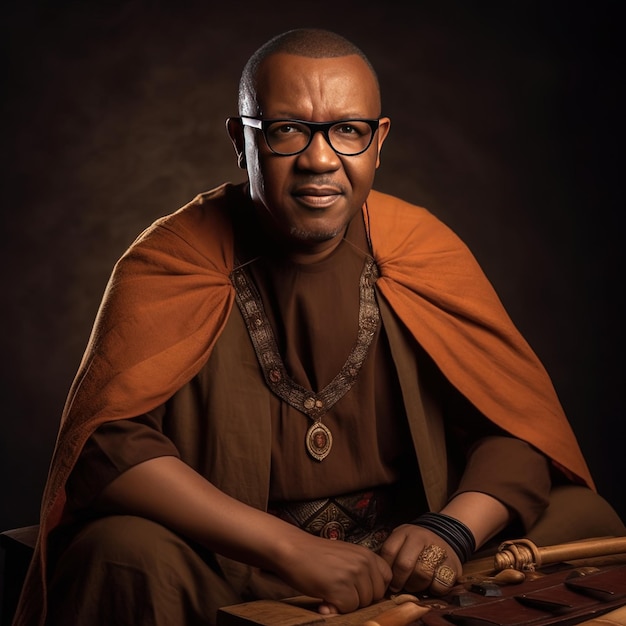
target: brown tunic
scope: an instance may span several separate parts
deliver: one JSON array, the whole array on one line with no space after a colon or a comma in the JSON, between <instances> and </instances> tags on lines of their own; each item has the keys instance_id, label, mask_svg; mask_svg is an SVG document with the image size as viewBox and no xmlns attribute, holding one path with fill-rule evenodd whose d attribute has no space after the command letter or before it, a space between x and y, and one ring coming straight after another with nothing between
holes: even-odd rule
<instances>
[{"instance_id":1,"label":"brown tunic","mask_svg":"<svg viewBox=\"0 0 626 626\"><path fill-rule=\"evenodd\" d=\"M402 497L394 499L394 522L408 521L427 509L396 370L384 326L379 326L355 384L321 419L334 436L331 453L321 462L308 456L303 439L312 420L274 394L271 398L272 431L270 505L322 498L386 486L401 490ZM359 280L369 250L361 214L354 217L344 241L327 260L311 265L299 265L274 256L248 237L238 252L240 262L248 262L247 271L258 289L287 372L296 384L317 393L332 381L356 342L360 301ZM214 371L210 360L197 376L170 400L149 413L136 418L105 423L90 437L68 482L69 505L76 510L85 507L114 478L137 463L162 455L179 456L202 474L204 459L208 451L206 421L211 419L211 399L207 397ZM550 484L547 460L525 442L506 436L482 416L448 383L424 354L421 363L445 415L452 477L450 492L473 490L491 494L515 510L528 528L547 503ZM225 395L246 396L239 380L223 375L221 381L229 386ZM258 399L252 394L242 407L254 419ZM230 442L222 441L219 445L228 452ZM242 316L236 307L230 315ZM242 361L255 354L241 354ZM217 342L228 341L228 334Z\"/></svg>"},{"instance_id":2,"label":"brown tunic","mask_svg":"<svg viewBox=\"0 0 626 626\"><path fill-rule=\"evenodd\" d=\"M114 267L84 355L66 401L42 501L40 532L16 614L15 624L44 624L49 534L75 519L67 503L67 480L88 437L103 423L136 418L166 404L161 428L183 459L228 495L259 509L268 508L272 444L272 391L266 386L241 316L233 312L236 293L230 277L236 268L233 214L251 207L247 186L226 184L202 194L176 212L156 221L137 238ZM594 488L592 477L545 369L512 322L475 259L460 239L427 210L372 189L361 211L379 274L375 289L384 329L398 378L423 490L416 484L407 502L419 502L424 491L431 510L441 510L455 488L469 490L480 453L493 439L480 441L480 434L464 411L453 413L472 437L458 440L463 444L477 443L460 485L445 442L456 430L450 420L442 420L422 358L427 353L450 383L496 426L540 450L563 479ZM534 471L507 453L510 487L502 491L528 503L524 490L534 482L522 475ZM241 563L215 555L226 577L238 590L245 585L250 569ZM484 488L493 472L476 482ZM524 508L509 502L513 511Z\"/></svg>"}]
</instances>

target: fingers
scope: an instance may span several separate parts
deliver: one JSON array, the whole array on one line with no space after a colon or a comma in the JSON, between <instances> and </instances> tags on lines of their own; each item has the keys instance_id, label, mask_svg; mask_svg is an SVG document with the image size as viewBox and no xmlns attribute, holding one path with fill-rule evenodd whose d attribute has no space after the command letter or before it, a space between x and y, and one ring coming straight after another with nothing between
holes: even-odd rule
<instances>
[{"instance_id":1,"label":"fingers","mask_svg":"<svg viewBox=\"0 0 626 626\"><path fill-rule=\"evenodd\" d=\"M433 595L442 596L448 593L452 588L455 585L457 576L453 569L447 565L441 565L436 568L430 585L429 590Z\"/></svg>"},{"instance_id":2,"label":"fingers","mask_svg":"<svg viewBox=\"0 0 626 626\"><path fill-rule=\"evenodd\" d=\"M370 604L383 598L391 578L391 571L386 562L377 555L374 555L374 562L362 576L358 576L355 581L355 587L358 595L359 603L359 607L369 606Z\"/></svg>"},{"instance_id":3,"label":"fingers","mask_svg":"<svg viewBox=\"0 0 626 626\"><path fill-rule=\"evenodd\" d=\"M370 605L384 597L385 587L381 586L377 589L378 585L374 583L366 574L355 577L350 584L343 587L337 586L324 599L318 610L322 614L348 613Z\"/></svg>"},{"instance_id":4,"label":"fingers","mask_svg":"<svg viewBox=\"0 0 626 626\"><path fill-rule=\"evenodd\" d=\"M420 534L415 532L415 527L408 525L397 528L384 543L379 552L380 555L391 568L392 576L389 586L390 593L399 593L402 589L406 589L407 582L412 574L416 564L416 557L425 545L424 539Z\"/></svg>"},{"instance_id":5,"label":"fingers","mask_svg":"<svg viewBox=\"0 0 626 626\"><path fill-rule=\"evenodd\" d=\"M446 550L436 545L432 544L425 547L417 558L416 566L413 574L410 578L407 584L407 590L412 592L421 591L426 591L435 596L441 596L445 595L456 585L457 575L453 568L443 562L447 560L447 555Z\"/></svg>"},{"instance_id":6,"label":"fingers","mask_svg":"<svg viewBox=\"0 0 626 626\"><path fill-rule=\"evenodd\" d=\"M444 562L447 558L447 552L441 547L435 544L431 544L424 547L417 557L413 571L406 584L406 589L411 592L422 591L431 587L435 577L435 572Z\"/></svg>"},{"instance_id":7,"label":"fingers","mask_svg":"<svg viewBox=\"0 0 626 626\"><path fill-rule=\"evenodd\" d=\"M461 571L461 564L455 552L450 547L431 531L411 525L404 525L395 529L383 546L379 553L392 568L393 576L389 589L390 593L400 593L403 589L409 593L425 592L438 596L445 595L454 586Z\"/></svg>"},{"instance_id":8,"label":"fingers","mask_svg":"<svg viewBox=\"0 0 626 626\"><path fill-rule=\"evenodd\" d=\"M391 576L391 569L385 561L376 554L365 548L351 544L332 541L332 548L333 559L325 560L323 568L319 569L312 567L308 568L308 573L318 575L322 578L316 582L318 589L316 593L308 594L324 599L317 611L324 614L345 613L367 606L383 598Z\"/></svg>"},{"instance_id":9,"label":"fingers","mask_svg":"<svg viewBox=\"0 0 626 626\"><path fill-rule=\"evenodd\" d=\"M333 604L323 603L318 606L318 612L323 615L336 615L340 613L338 609Z\"/></svg>"},{"instance_id":10,"label":"fingers","mask_svg":"<svg viewBox=\"0 0 626 626\"><path fill-rule=\"evenodd\" d=\"M280 554L281 559L274 559L272 571L281 579L300 594L320 599L320 610L323 614L344 613L353 611L383 598L392 576L391 567L376 553L364 546L343 541L336 541L316 536L298 529L298 534Z\"/></svg>"},{"instance_id":11,"label":"fingers","mask_svg":"<svg viewBox=\"0 0 626 626\"><path fill-rule=\"evenodd\" d=\"M430 607L421 606L413 602L406 602L381 613L375 617L365 622L362 626L395 626L413 623L430 611Z\"/></svg>"}]
</instances>

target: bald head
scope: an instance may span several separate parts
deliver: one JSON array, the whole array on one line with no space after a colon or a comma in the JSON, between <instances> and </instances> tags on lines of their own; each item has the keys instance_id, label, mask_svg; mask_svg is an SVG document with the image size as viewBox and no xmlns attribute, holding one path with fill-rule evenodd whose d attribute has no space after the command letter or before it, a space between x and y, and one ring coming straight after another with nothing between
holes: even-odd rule
<instances>
[{"instance_id":1,"label":"bald head","mask_svg":"<svg viewBox=\"0 0 626 626\"><path fill-rule=\"evenodd\" d=\"M358 56L366 63L372 74L378 90L379 88L378 80L375 70L366 56L357 46L337 33L322 29L302 28L288 31L278 35L271 39L263 45L250 57L243 70L239 86L239 112L243 115L256 115L258 111L258 105L256 95L258 70L263 61L270 56L277 54L287 54L311 58L333 58L354 55Z\"/></svg>"}]
</instances>

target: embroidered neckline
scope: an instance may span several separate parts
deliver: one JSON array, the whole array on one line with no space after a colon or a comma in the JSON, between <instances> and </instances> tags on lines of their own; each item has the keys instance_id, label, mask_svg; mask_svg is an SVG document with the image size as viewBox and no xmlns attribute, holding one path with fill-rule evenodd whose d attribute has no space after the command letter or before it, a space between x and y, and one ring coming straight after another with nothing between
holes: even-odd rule
<instances>
[{"instance_id":1,"label":"embroidered neckline","mask_svg":"<svg viewBox=\"0 0 626 626\"><path fill-rule=\"evenodd\" d=\"M317 460L321 460L327 456L332 445L332 436L327 426L321 423L322 416L343 397L355 383L379 324L380 314L375 295L374 286L378 276L378 269L373 258L367 258L360 277L359 286L359 307L357 339L343 366L333 380L316 394L296 383L288 374L278 348L273 331L257 289L243 266L237 266L230 276L236 292L236 300L243 317L268 387L278 396L294 408L308 416L315 423L307 430L306 441L307 451Z\"/></svg>"}]
</instances>

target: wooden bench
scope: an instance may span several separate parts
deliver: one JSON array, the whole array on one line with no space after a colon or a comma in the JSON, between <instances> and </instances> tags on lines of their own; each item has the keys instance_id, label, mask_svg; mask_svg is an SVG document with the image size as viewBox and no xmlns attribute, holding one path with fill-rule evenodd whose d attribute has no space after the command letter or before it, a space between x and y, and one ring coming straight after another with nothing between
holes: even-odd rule
<instances>
[{"instance_id":1,"label":"wooden bench","mask_svg":"<svg viewBox=\"0 0 626 626\"><path fill-rule=\"evenodd\" d=\"M3 553L3 565L0 577L0 626L10 626L17 604L27 569L29 565L37 538L39 526L35 525L0 532L0 547Z\"/></svg>"}]
</instances>

